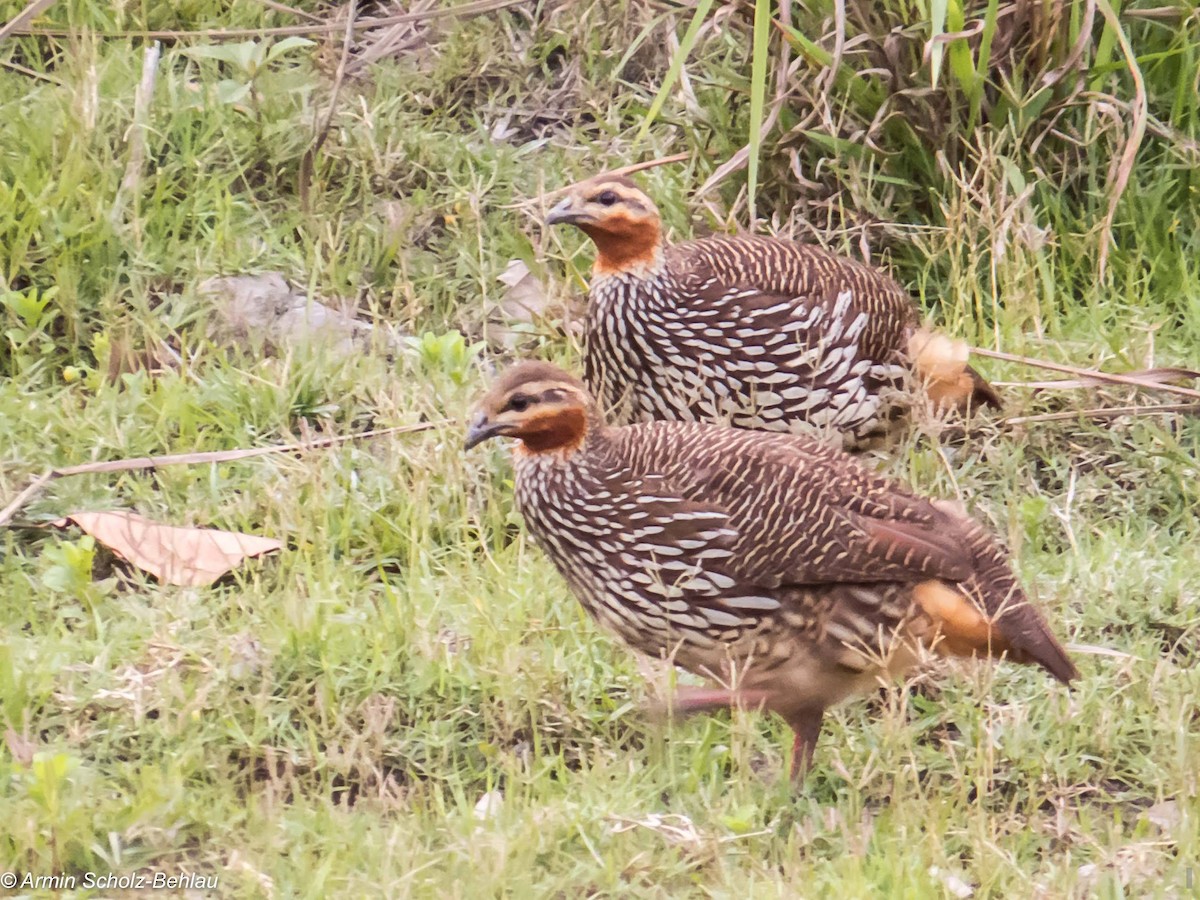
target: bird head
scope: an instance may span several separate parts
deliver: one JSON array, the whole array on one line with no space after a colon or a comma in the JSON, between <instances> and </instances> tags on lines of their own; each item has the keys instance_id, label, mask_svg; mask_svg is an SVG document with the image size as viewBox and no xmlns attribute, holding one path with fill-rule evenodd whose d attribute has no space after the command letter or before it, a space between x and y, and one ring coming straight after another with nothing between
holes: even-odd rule
<instances>
[{"instance_id":1,"label":"bird head","mask_svg":"<svg viewBox=\"0 0 1200 900\"><path fill-rule=\"evenodd\" d=\"M631 180L622 176L600 176L570 187L564 198L546 216L547 225L572 224L587 234L598 248L593 272L598 277L626 273L650 273L660 263L662 250L662 234L660 213L652 200Z\"/></svg>"},{"instance_id":2,"label":"bird head","mask_svg":"<svg viewBox=\"0 0 1200 900\"><path fill-rule=\"evenodd\" d=\"M519 438L523 451L535 454L557 452L568 454L582 445L595 405L580 381L552 364L528 360L515 365L503 372L477 406L466 437L465 449L470 449L489 439L501 436Z\"/></svg>"}]
</instances>

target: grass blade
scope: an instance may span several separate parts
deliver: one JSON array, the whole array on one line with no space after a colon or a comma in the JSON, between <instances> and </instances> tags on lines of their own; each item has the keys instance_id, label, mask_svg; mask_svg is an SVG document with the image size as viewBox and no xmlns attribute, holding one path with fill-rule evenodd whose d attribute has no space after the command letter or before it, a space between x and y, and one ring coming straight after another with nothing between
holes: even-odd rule
<instances>
[{"instance_id":1,"label":"grass blade","mask_svg":"<svg viewBox=\"0 0 1200 900\"><path fill-rule=\"evenodd\" d=\"M1109 0L1097 0L1098 7L1106 19L1107 27L1104 38L1111 32L1124 54L1135 91L1129 135L1126 141L1111 185L1107 211L1101 226L1100 244L1097 265L1099 277L1104 278L1112 237L1113 225L1119 203L1126 187L1145 133L1148 110L1148 98L1143 75L1137 61L1137 57L1119 21L1119 0L1110 4Z\"/></svg>"},{"instance_id":2,"label":"grass blade","mask_svg":"<svg viewBox=\"0 0 1200 900\"><path fill-rule=\"evenodd\" d=\"M951 71L967 98L972 101L979 91L978 86L979 77L971 57L971 52L966 36L983 27L983 22L978 22L967 30L962 0L950 0L948 5L947 24L949 32L946 36L948 44L949 64Z\"/></svg>"},{"instance_id":3,"label":"grass blade","mask_svg":"<svg viewBox=\"0 0 1200 900\"><path fill-rule=\"evenodd\" d=\"M1090 83L1090 89L1094 91L1102 91L1107 67L1112 59L1114 49L1121 37L1119 33L1120 29L1118 17L1121 11L1121 0L1117 0L1109 5L1112 16L1106 16L1107 21L1097 46L1092 64L1092 71L1100 73L1093 76Z\"/></svg>"},{"instance_id":4,"label":"grass blade","mask_svg":"<svg viewBox=\"0 0 1200 900\"><path fill-rule=\"evenodd\" d=\"M764 114L768 50L771 19L770 0L756 0L753 33L751 91L749 133L748 186L747 193L749 224L752 229L756 218L756 193L757 189Z\"/></svg>"},{"instance_id":5,"label":"grass blade","mask_svg":"<svg viewBox=\"0 0 1200 900\"><path fill-rule=\"evenodd\" d=\"M930 7L930 22L929 51L931 87L937 89L941 69L944 51L944 44L937 39L944 33L948 4L948 0L932 0Z\"/></svg>"},{"instance_id":6,"label":"grass blade","mask_svg":"<svg viewBox=\"0 0 1200 900\"><path fill-rule=\"evenodd\" d=\"M648 111L635 137L639 140L645 136L661 110L670 91L679 77L683 67L698 38L699 31L713 3L713 0L699 0L693 18L680 42L679 49L672 60L661 86Z\"/></svg>"}]
</instances>

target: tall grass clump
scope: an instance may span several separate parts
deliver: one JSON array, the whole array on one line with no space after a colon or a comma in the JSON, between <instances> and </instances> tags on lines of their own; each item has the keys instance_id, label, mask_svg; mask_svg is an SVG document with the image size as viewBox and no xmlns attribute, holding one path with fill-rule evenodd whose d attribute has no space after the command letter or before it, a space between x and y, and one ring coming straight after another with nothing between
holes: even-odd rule
<instances>
[{"instance_id":1,"label":"tall grass clump","mask_svg":"<svg viewBox=\"0 0 1200 900\"><path fill-rule=\"evenodd\" d=\"M1083 231L1086 241L1072 244L1064 269L1051 276L1059 308L1095 269L1106 276L1110 255L1125 252L1141 225L1166 206L1194 218L1198 152L1196 62L1200 50L1200 18L1185 8L1114 8L1106 0L1040 4L933 0L932 2L841 3L840 0L790 4L763 0L710 15L706 29L695 24L705 10L698 6L687 35L697 44L694 63L708 66L708 77L725 91L736 132L746 143L735 153L727 132L709 139L717 154L730 161L703 187L719 191L726 202L826 239L837 232L896 248L914 266L911 233L949 227L959 207L952 243L986 243L985 235L1013 200L1044 212L1042 220L1031 225L1049 237L1064 230ZM730 111L707 108L712 120L691 126L701 132L730 123ZM961 205L968 202L979 217L971 233L962 232ZM1179 232L1179 239L1193 243L1165 249L1183 256L1195 249L1195 229ZM683 41L661 90L685 67L680 60L691 48ZM1178 259L1155 266L1167 291ZM980 327L995 326L996 309L986 312ZM769 38L763 38L762 21L771 21ZM743 166L749 170L744 180L731 173ZM966 307L950 310L962 319Z\"/></svg>"}]
</instances>

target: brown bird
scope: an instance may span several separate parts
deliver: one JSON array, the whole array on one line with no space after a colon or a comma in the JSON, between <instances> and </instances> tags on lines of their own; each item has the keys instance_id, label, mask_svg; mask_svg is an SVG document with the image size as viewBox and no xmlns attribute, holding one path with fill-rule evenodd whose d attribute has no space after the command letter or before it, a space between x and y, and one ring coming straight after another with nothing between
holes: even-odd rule
<instances>
[{"instance_id":1,"label":"brown bird","mask_svg":"<svg viewBox=\"0 0 1200 900\"><path fill-rule=\"evenodd\" d=\"M580 381L547 362L522 362L503 373L479 405L466 440L467 449L498 435L520 439L515 448L515 500L529 531L591 615L635 649L668 660L709 680L713 687L681 692L674 707L689 712L725 706L764 707L783 716L795 732L793 776L807 769L826 708L916 665L924 653L1001 657L1039 665L1065 684L1078 675L1074 666L1014 577L1004 551L978 522L868 470L845 453L805 436L754 432L699 423L661 422L614 427L604 425L595 402Z\"/></svg>"},{"instance_id":2,"label":"brown bird","mask_svg":"<svg viewBox=\"0 0 1200 900\"><path fill-rule=\"evenodd\" d=\"M887 430L888 424L910 405L914 377L937 407L1000 406L995 390L966 364L966 345L922 329L912 299L893 279L875 269L816 247L764 236L718 236L666 246L659 213L653 201L627 177L601 176L576 186L548 213L547 224L574 224L591 238L597 251L589 293L584 380L614 422L666 420L707 421L760 430L822 432L852 448Z\"/></svg>"}]
</instances>

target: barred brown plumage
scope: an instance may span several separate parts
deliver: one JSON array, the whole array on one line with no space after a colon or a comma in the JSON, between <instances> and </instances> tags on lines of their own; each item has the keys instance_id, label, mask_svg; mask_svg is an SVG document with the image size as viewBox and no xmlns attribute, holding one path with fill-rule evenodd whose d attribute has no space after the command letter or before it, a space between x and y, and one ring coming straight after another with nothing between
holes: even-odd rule
<instances>
[{"instance_id":1,"label":"barred brown plumage","mask_svg":"<svg viewBox=\"0 0 1200 900\"><path fill-rule=\"evenodd\" d=\"M910 405L912 372L938 406L1000 405L995 392L965 362L965 345L929 340L910 297L892 278L865 265L813 246L762 236L711 237L665 247L658 210L652 200L626 177L602 176L575 187L547 218L548 224L573 223L591 237L597 248L586 326L585 381L614 421L708 421L761 430L824 432L851 448L880 432Z\"/></svg>"},{"instance_id":2,"label":"barred brown plumage","mask_svg":"<svg viewBox=\"0 0 1200 900\"><path fill-rule=\"evenodd\" d=\"M1041 666L1064 683L1077 676L1074 665L1017 583L1002 549L977 522L863 468L845 453L802 435L757 433L700 423L660 422L613 427L604 424L594 400L579 381L551 364L524 361L502 374L482 401L468 433L467 448L499 435L515 437L516 502L528 529L593 617L631 646L705 676L718 686L682 696L678 708L701 709L724 705L762 706L783 715L796 732L793 774L806 768L825 708L917 663L924 651L1000 657Z\"/></svg>"}]
</instances>

